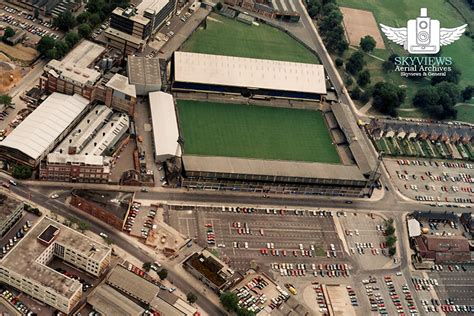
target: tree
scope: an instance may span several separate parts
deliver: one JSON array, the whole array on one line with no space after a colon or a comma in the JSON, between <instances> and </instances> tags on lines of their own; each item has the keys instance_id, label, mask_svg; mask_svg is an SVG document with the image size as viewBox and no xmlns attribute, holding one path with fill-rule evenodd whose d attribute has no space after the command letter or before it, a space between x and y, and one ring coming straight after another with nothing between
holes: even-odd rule
<instances>
[{"instance_id":1,"label":"tree","mask_svg":"<svg viewBox=\"0 0 474 316\"><path fill-rule=\"evenodd\" d=\"M239 299L236 293L228 291L224 292L220 295L220 301L223 306L228 310L237 311L239 307L238 306Z\"/></svg>"},{"instance_id":2,"label":"tree","mask_svg":"<svg viewBox=\"0 0 474 316\"><path fill-rule=\"evenodd\" d=\"M72 14L70 11L65 11L61 13L60 13L57 17L53 19L53 25L57 27L61 30L65 32L66 32L75 27L77 23L76 19Z\"/></svg>"},{"instance_id":3,"label":"tree","mask_svg":"<svg viewBox=\"0 0 474 316\"><path fill-rule=\"evenodd\" d=\"M166 269L161 269L161 270L157 272L158 276L159 276L160 280L165 280L167 278L168 274L168 270Z\"/></svg>"},{"instance_id":4,"label":"tree","mask_svg":"<svg viewBox=\"0 0 474 316\"><path fill-rule=\"evenodd\" d=\"M151 268L152 263L150 262L145 262L144 264L143 262L142 268L147 272L149 272Z\"/></svg>"},{"instance_id":5,"label":"tree","mask_svg":"<svg viewBox=\"0 0 474 316\"><path fill-rule=\"evenodd\" d=\"M365 52L372 52L373 50L376 46L376 42L374 38L369 35L364 36L366 37L361 38L360 43L360 48Z\"/></svg>"},{"instance_id":6,"label":"tree","mask_svg":"<svg viewBox=\"0 0 474 316\"><path fill-rule=\"evenodd\" d=\"M86 11L83 12L76 17L77 22L81 24L87 22L91 14L90 12Z\"/></svg>"},{"instance_id":7,"label":"tree","mask_svg":"<svg viewBox=\"0 0 474 316\"><path fill-rule=\"evenodd\" d=\"M31 178L32 174L32 170L30 167L21 165L15 165L13 168L12 172L12 176L17 179L27 179Z\"/></svg>"},{"instance_id":8,"label":"tree","mask_svg":"<svg viewBox=\"0 0 474 316\"><path fill-rule=\"evenodd\" d=\"M6 106L8 106L12 104L12 98L8 95L0 95L0 104L2 104Z\"/></svg>"},{"instance_id":9,"label":"tree","mask_svg":"<svg viewBox=\"0 0 474 316\"><path fill-rule=\"evenodd\" d=\"M328 15L330 12L335 11L339 11L339 10L338 6L334 3L330 3L326 4L320 8L320 12L322 16Z\"/></svg>"},{"instance_id":10,"label":"tree","mask_svg":"<svg viewBox=\"0 0 474 316\"><path fill-rule=\"evenodd\" d=\"M34 18L37 19L38 19L38 18L40 14L39 10L36 8L34 10Z\"/></svg>"},{"instance_id":11,"label":"tree","mask_svg":"<svg viewBox=\"0 0 474 316\"><path fill-rule=\"evenodd\" d=\"M3 41L4 41L13 36L14 34L15 36L15 32L11 27L7 26L5 29L3 37Z\"/></svg>"},{"instance_id":12,"label":"tree","mask_svg":"<svg viewBox=\"0 0 474 316\"><path fill-rule=\"evenodd\" d=\"M315 18L318 14L319 13L319 9L316 7L311 7L308 9L308 13L311 18Z\"/></svg>"},{"instance_id":13,"label":"tree","mask_svg":"<svg viewBox=\"0 0 474 316\"><path fill-rule=\"evenodd\" d=\"M458 84L461 76L461 71L454 66L453 65L451 71L447 71L445 76L435 76L431 78L431 85L435 85L437 84L445 81Z\"/></svg>"},{"instance_id":14,"label":"tree","mask_svg":"<svg viewBox=\"0 0 474 316\"><path fill-rule=\"evenodd\" d=\"M45 55L46 55L47 58L52 59L58 59L59 57L59 55L56 47L53 47L53 48L47 51Z\"/></svg>"},{"instance_id":15,"label":"tree","mask_svg":"<svg viewBox=\"0 0 474 316\"><path fill-rule=\"evenodd\" d=\"M61 58L66 55L69 50L69 48L68 44L62 41L56 41L55 46L56 51L57 53L57 57L55 58Z\"/></svg>"},{"instance_id":16,"label":"tree","mask_svg":"<svg viewBox=\"0 0 474 316\"><path fill-rule=\"evenodd\" d=\"M393 235L395 231L395 229L393 225L394 224L391 224L387 225L387 227L385 231L385 234L389 236L389 235Z\"/></svg>"},{"instance_id":17,"label":"tree","mask_svg":"<svg viewBox=\"0 0 474 316\"><path fill-rule=\"evenodd\" d=\"M101 23L102 19L101 20L100 14L96 13L95 14L91 14L88 19L88 22L91 27L94 27Z\"/></svg>"},{"instance_id":18,"label":"tree","mask_svg":"<svg viewBox=\"0 0 474 316\"><path fill-rule=\"evenodd\" d=\"M371 80L370 78L370 74L368 70L367 69L360 72L359 71L357 82L360 86L364 87L368 84L369 84Z\"/></svg>"},{"instance_id":19,"label":"tree","mask_svg":"<svg viewBox=\"0 0 474 316\"><path fill-rule=\"evenodd\" d=\"M384 72L389 72L394 70L395 68L394 64L392 62L388 61L384 61L382 64L382 68Z\"/></svg>"},{"instance_id":20,"label":"tree","mask_svg":"<svg viewBox=\"0 0 474 316\"><path fill-rule=\"evenodd\" d=\"M80 40L80 37L77 32L71 31L67 33L65 37L65 41L68 45L71 48L75 46Z\"/></svg>"},{"instance_id":21,"label":"tree","mask_svg":"<svg viewBox=\"0 0 474 316\"><path fill-rule=\"evenodd\" d=\"M192 304L196 302L198 298L197 297L193 292L189 292L188 294L187 292L186 298L189 303Z\"/></svg>"},{"instance_id":22,"label":"tree","mask_svg":"<svg viewBox=\"0 0 474 316\"><path fill-rule=\"evenodd\" d=\"M357 51L353 53L352 54L346 63L346 70L350 73L354 75L360 71L361 71L365 63L364 60L364 56L362 52L358 51Z\"/></svg>"},{"instance_id":23,"label":"tree","mask_svg":"<svg viewBox=\"0 0 474 316\"><path fill-rule=\"evenodd\" d=\"M335 64L337 67L341 67L344 63L343 59L341 58L336 58L335 60Z\"/></svg>"},{"instance_id":24,"label":"tree","mask_svg":"<svg viewBox=\"0 0 474 316\"><path fill-rule=\"evenodd\" d=\"M237 316L255 316L255 313L245 308L239 308L237 311Z\"/></svg>"},{"instance_id":25,"label":"tree","mask_svg":"<svg viewBox=\"0 0 474 316\"><path fill-rule=\"evenodd\" d=\"M387 114L392 116L396 116L397 112L396 110L404 101L406 95L405 90L387 82L379 82L375 84L374 89L372 94L373 100L372 104L375 109L384 114Z\"/></svg>"},{"instance_id":26,"label":"tree","mask_svg":"<svg viewBox=\"0 0 474 316\"><path fill-rule=\"evenodd\" d=\"M349 76L347 76L344 81L345 85L347 86L351 86L353 83L353 79Z\"/></svg>"},{"instance_id":27,"label":"tree","mask_svg":"<svg viewBox=\"0 0 474 316\"><path fill-rule=\"evenodd\" d=\"M216 7L216 8L219 12L221 10L223 6L221 2L218 2L215 7Z\"/></svg>"},{"instance_id":28,"label":"tree","mask_svg":"<svg viewBox=\"0 0 474 316\"><path fill-rule=\"evenodd\" d=\"M350 91L350 96L355 100L359 100L362 94L362 90L358 87L355 87L354 89Z\"/></svg>"},{"instance_id":29,"label":"tree","mask_svg":"<svg viewBox=\"0 0 474 316\"><path fill-rule=\"evenodd\" d=\"M80 25L79 24L78 31L79 35L83 38L87 38L91 34L92 30L88 23L84 23Z\"/></svg>"},{"instance_id":30,"label":"tree","mask_svg":"<svg viewBox=\"0 0 474 316\"><path fill-rule=\"evenodd\" d=\"M390 256L394 256L396 253L396 247L390 247L388 253L389 251L389 254Z\"/></svg>"},{"instance_id":31,"label":"tree","mask_svg":"<svg viewBox=\"0 0 474 316\"><path fill-rule=\"evenodd\" d=\"M45 37L42 37L37 46L37 50L42 54L46 54L47 51L51 49L55 46L55 41L52 37L48 36L43 36Z\"/></svg>"},{"instance_id":32,"label":"tree","mask_svg":"<svg viewBox=\"0 0 474 316\"><path fill-rule=\"evenodd\" d=\"M474 86L471 85L466 87L465 88L462 92L462 100L464 101L468 101L472 98L474 91Z\"/></svg>"},{"instance_id":33,"label":"tree","mask_svg":"<svg viewBox=\"0 0 474 316\"><path fill-rule=\"evenodd\" d=\"M395 244L397 240L396 236L392 235L388 236L387 235L386 242L387 246L389 247L393 247Z\"/></svg>"}]
</instances>

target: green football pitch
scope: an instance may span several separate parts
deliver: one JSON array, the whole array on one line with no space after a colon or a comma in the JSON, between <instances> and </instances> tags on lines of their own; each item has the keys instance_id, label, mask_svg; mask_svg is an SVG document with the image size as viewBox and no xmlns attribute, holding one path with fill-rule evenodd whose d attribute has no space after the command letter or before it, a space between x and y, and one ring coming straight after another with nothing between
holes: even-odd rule
<instances>
[{"instance_id":1,"label":"green football pitch","mask_svg":"<svg viewBox=\"0 0 474 316\"><path fill-rule=\"evenodd\" d=\"M329 163L340 163L339 157L321 113L317 111L270 107L181 100L177 100L178 112L181 132L184 140L184 153L189 154L211 156L240 157L262 159L298 161Z\"/></svg>"},{"instance_id":2,"label":"green football pitch","mask_svg":"<svg viewBox=\"0 0 474 316\"><path fill-rule=\"evenodd\" d=\"M248 25L232 19L215 14L211 14L207 20L207 27L197 29L194 34L183 44L182 51L210 54L285 61L317 64L319 61L317 57L301 44L280 30L264 24L257 25Z\"/></svg>"}]
</instances>

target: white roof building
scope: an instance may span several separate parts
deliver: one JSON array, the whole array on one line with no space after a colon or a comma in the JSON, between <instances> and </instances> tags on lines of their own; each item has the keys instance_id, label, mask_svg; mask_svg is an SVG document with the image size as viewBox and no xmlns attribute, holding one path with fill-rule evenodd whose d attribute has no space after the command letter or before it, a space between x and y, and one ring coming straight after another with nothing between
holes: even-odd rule
<instances>
[{"instance_id":1,"label":"white roof building","mask_svg":"<svg viewBox=\"0 0 474 316\"><path fill-rule=\"evenodd\" d=\"M23 153L27 156L36 161L36 165L59 141L60 142L70 128L87 109L89 102L87 99L77 94L72 96L59 93L53 93L15 129L0 143L0 147L15 149Z\"/></svg>"},{"instance_id":2,"label":"white roof building","mask_svg":"<svg viewBox=\"0 0 474 316\"><path fill-rule=\"evenodd\" d=\"M116 74L107 82L106 87L109 87L115 90L114 92L114 96L119 93L135 98L136 96L136 89L134 85L130 84L129 83L128 78L124 76L119 74Z\"/></svg>"},{"instance_id":3,"label":"white roof building","mask_svg":"<svg viewBox=\"0 0 474 316\"><path fill-rule=\"evenodd\" d=\"M110 119L97 133L88 143L80 153L86 155L94 155L98 156L107 155L106 151L116 145L116 144L128 130L130 121L129 116L123 113L118 113L113 115Z\"/></svg>"},{"instance_id":4,"label":"white roof building","mask_svg":"<svg viewBox=\"0 0 474 316\"><path fill-rule=\"evenodd\" d=\"M407 224L408 222L408 225L409 237L413 237L420 236L422 232L421 230L421 226L419 221L415 219L408 219Z\"/></svg>"},{"instance_id":5,"label":"white roof building","mask_svg":"<svg viewBox=\"0 0 474 316\"><path fill-rule=\"evenodd\" d=\"M182 153L180 144L178 143L179 131L173 96L170 94L162 92L153 92L149 94L150 109L152 120L155 155L155 160L158 162L166 160L173 157L181 157Z\"/></svg>"},{"instance_id":6,"label":"white roof building","mask_svg":"<svg viewBox=\"0 0 474 316\"><path fill-rule=\"evenodd\" d=\"M84 117L55 149L54 152L62 154L78 154L96 134L101 127L105 124L105 122L113 113L112 109L104 105L97 105Z\"/></svg>"},{"instance_id":7,"label":"white roof building","mask_svg":"<svg viewBox=\"0 0 474 316\"><path fill-rule=\"evenodd\" d=\"M326 94L326 89L324 69L322 65L280 61L237 57L205 54L176 51L174 54L174 81L178 82L237 87L243 87L251 89L265 89L281 91L298 92L320 94Z\"/></svg>"}]
</instances>

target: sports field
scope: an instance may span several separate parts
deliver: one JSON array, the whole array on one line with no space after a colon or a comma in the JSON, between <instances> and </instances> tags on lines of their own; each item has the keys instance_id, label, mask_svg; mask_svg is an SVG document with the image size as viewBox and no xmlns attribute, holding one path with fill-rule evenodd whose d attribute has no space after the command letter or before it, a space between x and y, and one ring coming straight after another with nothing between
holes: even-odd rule
<instances>
[{"instance_id":1,"label":"sports field","mask_svg":"<svg viewBox=\"0 0 474 316\"><path fill-rule=\"evenodd\" d=\"M318 64L319 59L301 44L280 30L264 24L257 25L248 25L232 19L215 14L211 14L207 20L207 27L204 29L200 28L185 42L182 49L184 51L220 55L277 60Z\"/></svg>"},{"instance_id":2,"label":"sports field","mask_svg":"<svg viewBox=\"0 0 474 316\"><path fill-rule=\"evenodd\" d=\"M215 156L240 157L276 160L300 161L330 163L341 163L335 147L332 143L330 135L320 111L290 109L261 106L254 106L182 100L177 100L180 127L184 140L184 153L189 154Z\"/></svg>"}]
</instances>

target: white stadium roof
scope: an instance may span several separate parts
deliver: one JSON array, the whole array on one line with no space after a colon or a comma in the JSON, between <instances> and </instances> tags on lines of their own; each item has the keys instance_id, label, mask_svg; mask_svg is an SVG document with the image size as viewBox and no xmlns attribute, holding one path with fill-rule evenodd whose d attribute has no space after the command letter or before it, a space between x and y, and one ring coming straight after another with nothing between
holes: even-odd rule
<instances>
[{"instance_id":1,"label":"white stadium roof","mask_svg":"<svg viewBox=\"0 0 474 316\"><path fill-rule=\"evenodd\" d=\"M36 160L43 154L68 127L86 108L89 103L87 99L77 94L72 96L59 93L53 93L15 129L0 143L0 146L8 147L16 149Z\"/></svg>"},{"instance_id":2,"label":"white stadium roof","mask_svg":"<svg viewBox=\"0 0 474 316\"><path fill-rule=\"evenodd\" d=\"M299 92L322 94L326 94L326 89L324 69L322 65L269 60L205 54L176 51L174 57L174 72L175 81L179 82L183 82L229 86Z\"/></svg>"},{"instance_id":3,"label":"white stadium roof","mask_svg":"<svg viewBox=\"0 0 474 316\"><path fill-rule=\"evenodd\" d=\"M157 160L165 160L174 156L181 157L181 147L178 142L179 132L175 108L172 94L164 93L165 92L153 92L149 94L150 108L152 120L153 135L155 148L155 156Z\"/></svg>"}]
</instances>

